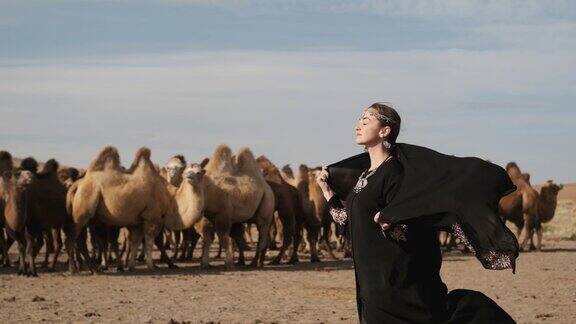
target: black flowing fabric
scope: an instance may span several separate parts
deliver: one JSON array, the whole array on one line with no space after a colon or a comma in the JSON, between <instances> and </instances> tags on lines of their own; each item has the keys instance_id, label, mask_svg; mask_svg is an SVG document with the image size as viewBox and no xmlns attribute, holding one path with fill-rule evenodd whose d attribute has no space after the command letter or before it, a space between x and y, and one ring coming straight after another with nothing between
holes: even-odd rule
<instances>
[{"instance_id":1,"label":"black flowing fabric","mask_svg":"<svg viewBox=\"0 0 576 324\"><path fill-rule=\"evenodd\" d=\"M369 168L370 161L367 153L359 154L328 166L329 184L336 194L328 201L328 207L334 219L342 225L346 225L351 241L356 281L358 312L361 323L513 323L512 318L494 302L482 293L469 290L454 290L448 294L447 289L440 277L441 255L436 229L449 228L469 246L486 268L495 269L514 268L515 259L518 255L518 245L514 236L496 214L499 198L517 189L501 167L475 157L456 157L442 154L427 148L398 142L394 147L392 159L381 164L369 178L365 187L359 190L352 190L360 174ZM392 225L386 236L372 218L378 211Z\"/></svg>"}]
</instances>

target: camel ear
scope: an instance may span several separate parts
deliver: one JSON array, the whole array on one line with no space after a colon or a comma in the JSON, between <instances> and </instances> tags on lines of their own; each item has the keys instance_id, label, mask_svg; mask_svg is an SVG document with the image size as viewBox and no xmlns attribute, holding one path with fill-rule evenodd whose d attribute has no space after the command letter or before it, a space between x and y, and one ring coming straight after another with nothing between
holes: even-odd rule
<instances>
[{"instance_id":1,"label":"camel ear","mask_svg":"<svg viewBox=\"0 0 576 324\"><path fill-rule=\"evenodd\" d=\"M201 168L203 168L203 170L208 163L210 159L208 158L204 158L204 159L200 164Z\"/></svg>"}]
</instances>

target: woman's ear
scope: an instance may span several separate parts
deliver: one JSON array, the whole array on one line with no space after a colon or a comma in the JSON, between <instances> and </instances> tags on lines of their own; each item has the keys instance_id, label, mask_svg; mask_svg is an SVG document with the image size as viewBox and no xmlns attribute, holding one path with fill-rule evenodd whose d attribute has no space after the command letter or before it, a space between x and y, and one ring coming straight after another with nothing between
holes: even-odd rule
<instances>
[{"instance_id":1,"label":"woman's ear","mask_svg":"<svg viewBox=\"0 0 576 324\"><path fill-rule=\"evenodd\" d=\"M379 135L382 139L388 137L388 136L391 132L391 128L388 126L386 126L380 129Z\"/></svg>"}]
</instances>

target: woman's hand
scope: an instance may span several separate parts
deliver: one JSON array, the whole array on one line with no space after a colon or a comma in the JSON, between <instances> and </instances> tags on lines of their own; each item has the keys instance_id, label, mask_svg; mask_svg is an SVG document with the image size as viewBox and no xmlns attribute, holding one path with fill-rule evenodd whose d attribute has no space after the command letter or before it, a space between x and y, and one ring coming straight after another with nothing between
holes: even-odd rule
<instances>
[{"instance_id":1,"label":"woman's hand","mask_svg":"<svg viewBox=\"0 0 576 324\"><path fill-rule=\"evenodd\" d=\"M384 223L380 222L380 212L377 212L374 217L374 221L381 226L383 232L389 229L390 228L390 224L388 223Z\"/></svg>"},{"instance_id":2,"label":"woman's hand","mask_svg":"<svg viewBox=\"0 0 576 324\"><path fill-rule=\"evenodd\" d=\"M331 198L334 194L333 190L330 188L327 182L329 175L329 174L325 166L323 166L321 171L316 174L316 181L323 193L323 194L327 201Z\"/></svg>"}]
</instances>

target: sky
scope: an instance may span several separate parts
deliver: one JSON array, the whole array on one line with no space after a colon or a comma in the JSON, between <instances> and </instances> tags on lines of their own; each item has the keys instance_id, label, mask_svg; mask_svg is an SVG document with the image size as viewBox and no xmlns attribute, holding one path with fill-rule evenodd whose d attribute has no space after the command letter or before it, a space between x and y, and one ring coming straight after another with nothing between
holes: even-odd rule
<instances>
[{"instance_id":1,"label":"sky","mask_svg":"<svg viewBox=\"0 0 576 324\"><path fill-rule=\"evenodd\" d=\"M325 165L364 151L354 140L354 124L364 109L374 102L389 102L402 116L402 127L398 141L425 146L447 154L482 157L500 165L516 160L523 172L530 172L533 184L552 179L558 183L576 182L576 106L576 1L490 0L481 1L393 0L265 0L124 0L108 1L86 0L0 0L0 147L19 157L33 156L40 160L55 158L67 165L85 167L106 144L118 147L124 164L129 165L138 147L149 146L155 163L163 164L174 154L184 154L189 162L199 162L223 142L235 151L247 145L256 156L265 155L280 167L287 164Z\"/></svg>"}]
</instances>

